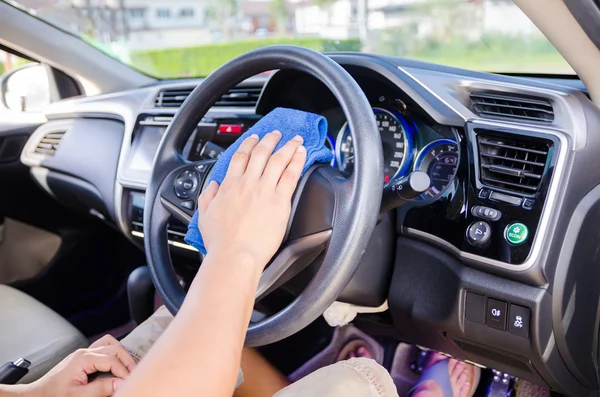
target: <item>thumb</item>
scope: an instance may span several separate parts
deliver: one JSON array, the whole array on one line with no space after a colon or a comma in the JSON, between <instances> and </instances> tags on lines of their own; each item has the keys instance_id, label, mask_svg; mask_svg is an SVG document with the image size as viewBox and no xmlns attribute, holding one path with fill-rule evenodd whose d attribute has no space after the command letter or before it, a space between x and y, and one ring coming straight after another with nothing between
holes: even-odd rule
<instances>
[{"instance_id":1,"label":"thumb","mask_svg":"<svg viewBox=\"0 0 600 397\"><path fill-rule=\"evenodd\" d=\"M201 213L205 212L208 207L218 192L219 188L219 184L213 180L209 184L205 190L201 194L198 200L198 211Z\"/></svg>"},{"instance_id":2,"label":"thumb","mask_svg":"<svg viewBox=\"0 0 600 397\"><path fill-rule=\"evenodd\" d=\"M84 397L108 397L112 396L123 381L122 379L118 378L99 378L80 388L80 392L77 396Z\"/></svg>"}]
</instances>

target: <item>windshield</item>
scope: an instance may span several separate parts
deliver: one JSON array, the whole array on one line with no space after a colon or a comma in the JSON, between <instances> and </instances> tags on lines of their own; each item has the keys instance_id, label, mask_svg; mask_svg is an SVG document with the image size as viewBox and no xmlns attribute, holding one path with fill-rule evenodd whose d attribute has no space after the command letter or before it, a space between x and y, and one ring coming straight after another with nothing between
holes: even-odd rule
<instances>
[{"instance_id":1,"label":"windshield","mask_svg":"<svg viewBox=\"0 0 600 397\"><path fill-rule=\"evenodd\" d=\"M546 74L574 74L573 70L535 26L512 1L500 0L214 0L19 0L20 4L40 18L77 35L111 56L147 74L161 78L204 77L230 59L255 48L275 44L294 44L325 52L358 51L392 55L481 71Z\"/></svg>"}]
</instances>

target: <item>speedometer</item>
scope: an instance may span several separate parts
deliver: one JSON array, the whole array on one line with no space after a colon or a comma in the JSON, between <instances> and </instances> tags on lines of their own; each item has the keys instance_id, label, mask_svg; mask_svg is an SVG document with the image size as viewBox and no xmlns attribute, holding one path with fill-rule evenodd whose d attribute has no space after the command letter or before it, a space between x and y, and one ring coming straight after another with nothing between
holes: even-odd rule
<instances>
[{"instance_id":1,"label":"speedometer","mask_svg":"<svg viewBox=\"0 0 600 397\"><path fill-rule=\"evenodd\" d=\"M387 110L378 108L373 109L376 118L376 122L381 135L384 158L384 183L398 176L402 176L409 169L412 156L412 130L406 121L400 116ZM351 134L347 123L345 123L337 137L336 151L337 165L342 171L352 172L354 164L354 152Z\"/></svg>"},{"instance_id":2,"label":"speedometer","mask_svg":"<svg viewBox=\"0 0 600 397\"><path fill-rule=\"evenodd\" d=\"M459 155L458 146L455 141L448 139L440 139L430 143L423 148L417 157L415 166L415 170L424 172L429 175L431 182L430 188L422 195L426 198L429 198L437 196L444 192L449 184L453 181L457 171Z\"/></svg>"}]
</instances>

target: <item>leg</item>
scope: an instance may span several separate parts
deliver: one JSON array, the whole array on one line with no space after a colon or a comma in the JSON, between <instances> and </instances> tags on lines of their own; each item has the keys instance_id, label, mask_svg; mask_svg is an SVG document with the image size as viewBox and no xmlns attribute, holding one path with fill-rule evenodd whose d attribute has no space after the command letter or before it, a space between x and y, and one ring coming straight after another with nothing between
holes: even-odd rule
<instances>
[{"instance_id":1,"label":"leg","mask_svg":"<svg viewBox=\"0 0 600 397\"><path fill-rule=\"evenodd\" d=\"M244 382L235 390L234 397L271 397L280 390L289 385L289 380L267 361L257 350L249 348L244 348L242 354L241 366L244 376Z\"/></svg>"},{"instance_id":2,"label":"leg","mask_svg":"<svg viewBox=\"0 0 600 397\"><path fill-rule=\"evenodd\" d=\"M274 397L302 397L309 396L332 397L343 397L347 396L360 397L398 397L396 388L387 370L371 359L363 358L352 358L320 369L278 392Z\"/></svg>"}]
</instances>

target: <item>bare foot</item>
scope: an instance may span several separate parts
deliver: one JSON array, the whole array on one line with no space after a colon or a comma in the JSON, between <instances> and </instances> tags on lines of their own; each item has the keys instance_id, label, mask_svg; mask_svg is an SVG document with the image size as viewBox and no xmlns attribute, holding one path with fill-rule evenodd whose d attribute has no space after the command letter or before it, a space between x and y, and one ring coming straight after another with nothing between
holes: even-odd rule
<instances>
[{"instance_id":1,"label":"bare foot","mask_svg":"<svg viewBox=\"0 0 600 397\"><path fill-rule=\"evenodd\" d=\"M472 379L469 379L471 372L470 365L453 359L450 359L448 363L448 369L450 377L450 382L452 389L453 397L470 397L469 394L471 390L471 383ZM433 380L428 380L418 387L411 395L411 397L445 397L443 392L438 383ZM438 353L433 353L427 365L429 367L438 362L448 358Z\"/></svg>"},{"instance_id":2,"label":"bare foot","mask_svg":"<svg viewBox=\"0 0 600 397\"><path fill-rule=\"evenodd\" d=\"M346 360L352 358L373 358L373 354L368 344L364 341L360 339L356 339L347 343L342 349L338 357L338 361Z\"/></svg>"}]
</instances>

